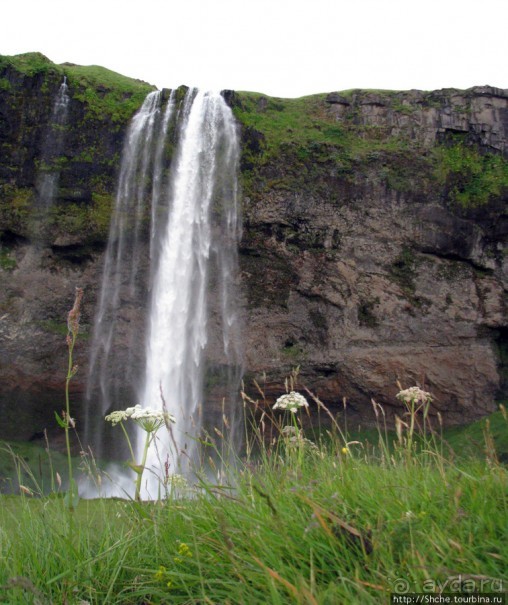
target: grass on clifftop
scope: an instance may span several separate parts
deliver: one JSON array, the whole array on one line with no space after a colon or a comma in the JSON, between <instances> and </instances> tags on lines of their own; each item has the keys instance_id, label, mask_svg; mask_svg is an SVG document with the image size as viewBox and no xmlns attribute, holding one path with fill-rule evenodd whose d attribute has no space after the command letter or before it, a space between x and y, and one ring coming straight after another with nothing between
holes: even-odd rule
<instances>
[{"instance_id":1,"label":"grass on clifftop","mask_svg":"<svg viewBox=\"0 0 508 605\"><path fill-rule=\"evenodd\" d=\"M63 69L68 78L69 87L74 86L79 90L72 96L86 103L95 116L99 118L105 114L109 114L114 122L122 122L129 118L141 105L148 92L155 90L155 87L141 81L132 79L100 66L83 66L64 64Z\"/></svg>"},{"instance_id":2,"label":"grass on clifftop","mask_svg":"<svg viewBox=\"0 0 508 605\"><path fill-rule=\"evenodd\" d=\"M135 111L139 108L147 94L156 88L145 82L122 75L100 66L83 66L67 63L57 65L40 53L35 52L11 56L0 56L0 73L7 68L14 69L20 73L30 77L40 75L48 78L67 77L71 97L84 102L87 106L89 116L98 119L104 119L108 117L114 122L123 122L128 121Z\"/></svg>"},{"instance_id":3,"label":"grass on clifftop","mask_svg":"<svg viewBox=\"0 0 508 605\"><path fill-rule=\"evenodd\" d=\"M34 76L38 74L57 73L62 73L62 68L51 61L41 53L37 52L30 52L22 54L9 56L5 55L0 55L0 70L10 67L14 68L20 73L29 76Z\"/></svg>"},{"instance_id":4,"label":"grass on clifftop","mask_svg":"<svg viewBox=\"0 0 508 605\"><path fill-rule=\"evenodd\" d=\"M290 189L298 179L298 175L304 175L302 183L298 182L297 187L303 189L306 182L315 182L332 174L353 180L368 172L370 179L377 177L394 190L406 193L417 191L433 191L446 202L466 208L482 206L506 194L508 190L508 159L481 144L466 132L448 136L429 143L414 135L414 129L423 128L421 113L444 105L446 98L433 98L431 93L417 103L406 99L402 91L356 91L339 93L344 103L338 114L324 94L293 99L271 98L257 93L241 92L236 95L233 112L244 128L244 144L242 148L243 175L245 188L250 194L262 180L255 171L267 165L276 166L282 162L287 176L279 177L279 185ZM365 109L370 94L372 104L381 104L387 117L377 119ZM468 108L454 107L462 115Z\"/></svg>"},{"instance_id":5,"label":"grass on clifftop","mask_svg":"<svg viewBox=\"0 0 508 605\"><path fill-rule=\"evenodd\" d=\"M326 101L327 94L320 94L293 99L286 99L269 97L256 93L243 93L238 93L239 102L234 108L234 114L241 123L262 133L265 139L267 152L275 152L284 144L306 147L314 145L323 146L333 146L341 148L352 148L352 152L361 154L362 150L373 150L380 148L391 150L398 149L403 140L388 135L375 127L365 127L354 124L350 117L340 121L329 111L330 106Z\"/></svg>"},{"instance_id":6,"label":"grass on clifftop","mask_svg":"<svg viewBox=\"0 0 508 605\"><path fill-rule=\"evenodd\" d=\"M344 132L342 128L326 117L324 110L325 106L325 95L316 95L294 99L283 99L268 97L255 93L239 93L240 103L234 109L235 116L244 124L256 129L265 135L268 148L275 147L284 142L296 142L307 143L313 141L321 143L337 143L344 142Z\"/></svg>"}]
</instances>

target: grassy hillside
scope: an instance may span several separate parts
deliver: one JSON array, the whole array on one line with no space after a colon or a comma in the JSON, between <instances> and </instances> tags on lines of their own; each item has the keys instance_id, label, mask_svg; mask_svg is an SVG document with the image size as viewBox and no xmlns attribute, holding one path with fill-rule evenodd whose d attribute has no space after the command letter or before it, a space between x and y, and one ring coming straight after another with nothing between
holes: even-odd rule
<instances>
[{"instance_id":1,"label":"grassy hillside","mask_svg":"<svg viewBox=\"0 0 508 605\"><path fill-rule=\"evenodd\" d=\"M20 74L33 78L37 76L46 79L62 78L66 75L68 84L74 98L85 103L90 117L94 118L109 119L115 122L124 122L129 119L141 104L147 93L156 88L145 82L127 77L100 66L81 66L68 63L57 65L40 53L28 53L14 56L0 56L0 73L7 69L15 70ZM5 75L0 80L0 89L8 90L10 86L9 81Z\"/></svg>"}]
</instances>

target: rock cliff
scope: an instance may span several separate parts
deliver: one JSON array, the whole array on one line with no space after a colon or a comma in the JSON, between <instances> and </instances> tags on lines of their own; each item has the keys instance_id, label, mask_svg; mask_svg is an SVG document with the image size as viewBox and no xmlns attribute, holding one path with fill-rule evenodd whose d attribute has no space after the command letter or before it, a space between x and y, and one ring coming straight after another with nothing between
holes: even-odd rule
<instances>
[{"instance_id":1,"label":"rock cliff","mask_svg":"<svg viewBox=\"0 0 508 605\"><path fill-rule=\"evenodd\" d=\"M238 120L242 142L243 235L240 256L245 312L246 385L255 377L271 395L279 394L284 376L298 364L302 383L336 411L346 397L349 417L368 423L372 418L371 397L383 404L390 415L396 407L397 380L404 387L418 383L434 394L432 413L440 412L448 423L464 422L494 410L496 398L507 395L507 344L506 293L508 276L506 203L508 195L508 92L485 86L463 91L346 91L292 100L275 99L252 93L224 93ZM54 65L39 54L0 58L0 379L2 383L0 437L15 436L27 439L53 421L53 410L61 407L66 358L65 321L76 284L85 287L83 333L76 350L80 369L73 383L75 399L83 392L87 373L89 337L96 303L123 136L130 119L151 87L99 68ZM41 161L54 99L64 75L69 83L69 122L62 150L48 162ZM58 188L43 237L36 231L38 179L43 172L58 174ZM219 363L211 346L209 360Z\"/></svg>"},{"instance_id":2,"label":"rock cliff","mask_svg":"<svg viewBox=\"0 0 508 605\"><path fill-rule=\"evenodd\" d=\"M300 364L304 382L329 403L347 397L349 414L365 420L372 396L389 411L399 386L419 383L435 395L433 412L441 411L448 422L463 422L494 409L494 399L506 391L506 299L507 271L506 238L508 92L484 86L466 91L406 92L350 91L290 101L275 100L256 95L234 97L235 112L244 125L244 235L242 244L243 280L248 293L247 367L252 371L267 372L271 383L283 367Z\"/></svg>"}]
</instances>

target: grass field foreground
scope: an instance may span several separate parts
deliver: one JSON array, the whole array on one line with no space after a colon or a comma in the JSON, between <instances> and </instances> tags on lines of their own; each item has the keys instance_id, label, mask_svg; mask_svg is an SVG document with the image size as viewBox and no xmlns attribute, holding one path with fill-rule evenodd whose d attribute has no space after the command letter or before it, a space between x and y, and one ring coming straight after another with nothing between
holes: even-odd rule
<instances>
[{"instance_id":1,"label":"grass field foreground","mask_svg":"<svg viewBox=\"0 0 508 605\"><path fill-rule=\"evenodd\" d=\"M2 496L0 514L0 603L133 604L193 603L234 604L299 603L303 604L386 603L391 593L458 591L499 593L506 589L508 478L506 467L499 462L487 422L483 428L482 454L457 456L433 433L422 439L416 409L412 409L416 422L404 422L394 440L387 440L382 429L374 449L348 437L336 423L317 440L309 440L299 428L299 413L281 410L265 412L261 423L252 431L243 456L229 461L215 481L197 473L195 481L178 489L178 495L158 502L106 499L82 500L71 514L61 497ZM496 425L507 427L504 407L494 416ZM277 437L267 440L262 429L271 423Z\"/></svg>"}]
</instances>

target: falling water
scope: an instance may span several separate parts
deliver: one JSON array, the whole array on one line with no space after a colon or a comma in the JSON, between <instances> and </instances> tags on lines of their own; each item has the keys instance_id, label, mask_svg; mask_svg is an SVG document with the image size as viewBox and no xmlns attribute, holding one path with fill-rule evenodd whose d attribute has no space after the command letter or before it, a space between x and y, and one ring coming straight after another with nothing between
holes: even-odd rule
<instances>
[{"instance_id":1,"label":"falling water","mask_svg":"<svg viewBox=\"0 0 508 605\"><path fill-rule=\"evenodd\" d=\"M99 413L91 411L87 437L99 454L105 453L98 443L99 434L104 442L104 414L110 409L124 409L138 402L147 407L167 409L177 420L171 436L160 430L156 453L153 449L148 460L144 496L157 497L159 485L151 470L161 477L161 466L168 462L171 472L185 472L193 453L203 414L205 376L207 371L205 358L213 357L214 378L223 369L224 388L219 392L230 426L234 426L234 412L242 366L236 286L239 225L237 206L237 175L239 147L233 115L221 95L189 90L179 109L172 94L162 115L160 93L151 93L131 123L124 146L114 214L112 220L92 345L88 393L89 402L99 401ZM169 139L176 145L170 161L165 151ZM145 435L141 432L135 438L138 455ZM142 228L148 219L150 223L149 233Z\"/></svg>"},{"instance_id":2,"label":"falling water","mask_svg":"<svg viewBox=\"0 0 508 605\"><path fill-rule=\"evenodd\" d=\"M60 163L65 141L65 136L68 114L69 99L66 77L59 88L54 102L51 115L47 126L39 160L39 166L36 184L36 196L30 219L30 231L35 247L32 251L35 255L39 254L38 249L46 242L50 223L50 212L55 200L58 188L61 167Z\"/></svg>"},{"instance_id":3,"label":"falling water","mask_svg":"<svg viewBox=\"0 0 508 605\"><path fill-rule=\"evenodd\" d=\"M151 192L149 182L157 182L161 177L152 173L154 169L162 170L160 160L154 165L154 141L161 119L161 93L157 91L149 94L138 112L132 120L124 144L114 210L111 223L92 342L87 393L87 398L93 404L87 419L87 439L93 440L98 455L103 454L103 418L107 410L124 408L131 404L139 374L136 370L132 352L136 350L136 344L142 337L135 309L145 303L144 294L146 283L144 272L139 270L140 256L140 233L147 203ZM170 103L163 119L169 121L172 104ZM159 138L166 136L164 130Z\"/></svg>"},{"instance_id":4,"label":"falling water","mask_svg":"<svg viewBox=\"0 0 508 605\"><path fill-rule=\"evenodd\" d=\"M167 410L177 418L172 437L159 445L158 454L152 449L146 467L156 472L162 460L168 460L173 471L185 472L200 425L203 396L204 354L208 339L208 295L212 255L217 262L216 291L221 301L225 365L237 369L241 362L238 334L239 324L231 294L235 275L238 231L236 170L238 159L238 144L232 112L220 94L188 91L183 110L184 121L181 138L171 177L169 213L166 229L162 235L158 265L154 280L149 315L145 379L140 399L143 406L161 408L163 399ZM156 496L156 483L149 480L147 495ZM138 452L142 447L144 437L141 433L138 438Z\"/></svg>"},{"instance_id":5,"label":"falling water","mask_svg":"<svg viewBox=\"0 0 508 605\"><path fill-rule=\"evenodd\" d=\"M41 166L37 184L38 198L38 205L41 210L47 212L53 203L56 195L60 173L58 166L58 159L62 152L64 143L65 127L67 123L69 101L67 80L65 76L55 99L41 155Z\"/></svg>"}]
</instances>

